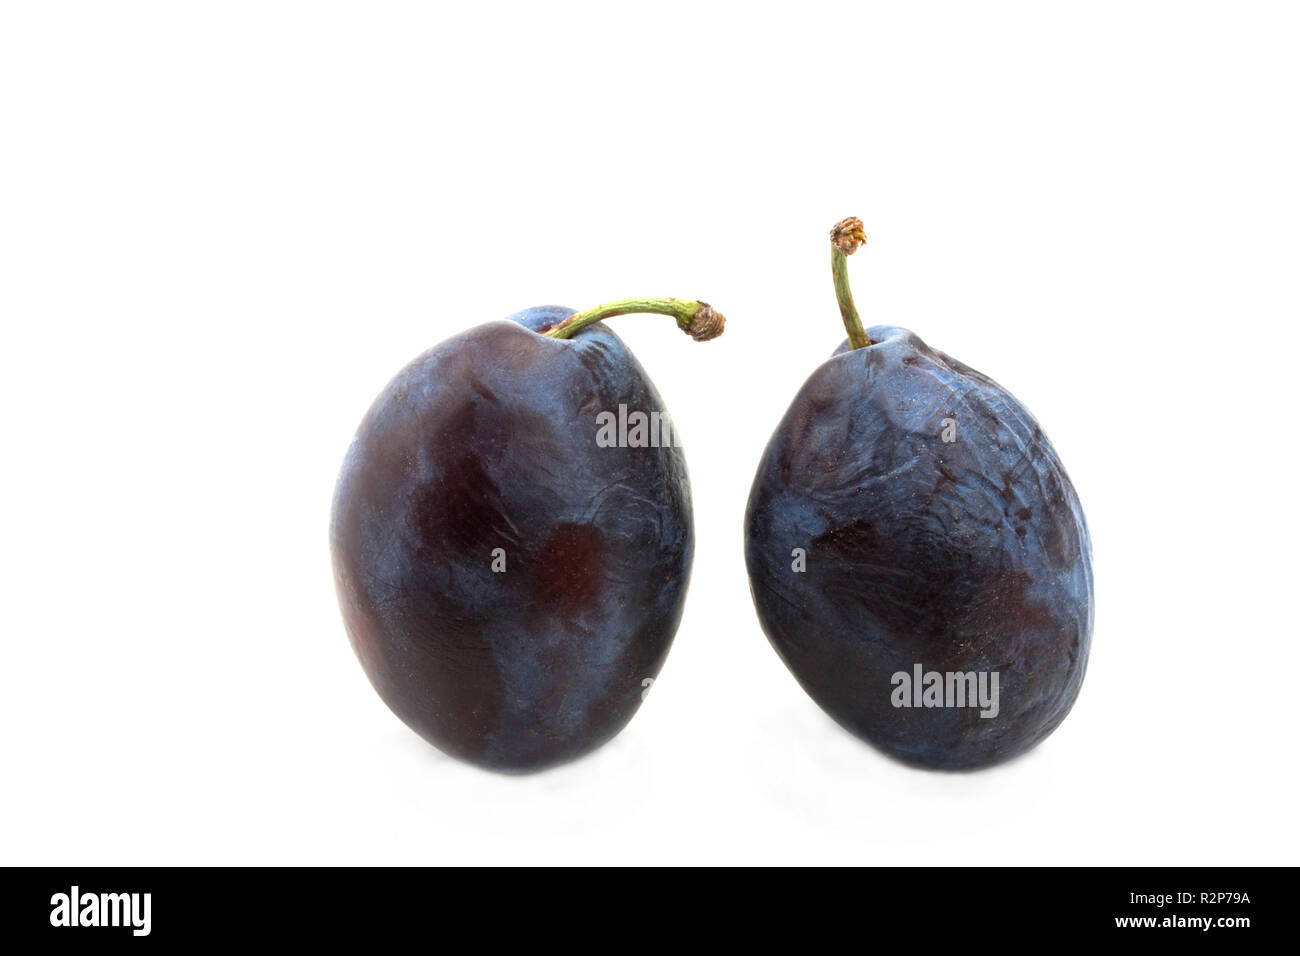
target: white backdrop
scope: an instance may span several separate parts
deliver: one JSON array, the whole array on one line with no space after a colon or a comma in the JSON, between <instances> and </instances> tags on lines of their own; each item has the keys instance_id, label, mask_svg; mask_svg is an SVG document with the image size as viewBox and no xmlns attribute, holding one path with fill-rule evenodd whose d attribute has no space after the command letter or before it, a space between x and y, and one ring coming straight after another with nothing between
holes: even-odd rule
<instances>
[{"instance_id":1,"label":"white backdrop","mask_svg":"<svg viewBox=\"0 0 1300 956\"><path fill-rule=\"evenodd\" d=\"M0 18L0 394L3 404L0 862L38 864L472 862L1297 863L1294 364L1297 358L1297 12L1283 4L706 4L6 4ZM640 713L614 743L578 763L524 779L495 776L443 758L395 719L370 688L346 641L333 592L326 533L333 482L352 431L377 391L410 357L461 329L539 303L585 306L629 294L704 297L730 317L724 338L697 346L660 318L613 319L672 409L691 469L698 535L692 588L671 657ZM1098 612L1090 671L1074 713L1036 752L993 771L946 776L898 766L840 730L801 691L763 638L750 602L741 546L743 508L761 449L799 385L843 338L829 278L826 230L849 213L863 217L871 243L849 262L865 320L903 325L1010 388L1046 426L1080 493L1094 536Z\"/></svg>"}]
</instances>

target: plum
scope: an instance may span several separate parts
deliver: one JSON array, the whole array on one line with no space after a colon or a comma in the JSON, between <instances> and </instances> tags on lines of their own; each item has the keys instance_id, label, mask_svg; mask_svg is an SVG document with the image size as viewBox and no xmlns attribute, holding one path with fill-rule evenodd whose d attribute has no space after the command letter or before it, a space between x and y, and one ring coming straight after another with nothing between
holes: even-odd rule
<instances>
[{"instance_id":1,"label":"plum","mask_svg":"<svg viewBox=\"0 0 1300 956\"><path fill-rule=\"evenodd\" d=\"M626 300L580 313L560 307L534 308L456 335L410 362L382 391L360 425L338 477L332 512L331 547L337 594L351 645L379 696L411 728L449 755L507 773L536 770L584 754L616 735L631 718L664 662L682 614L693 554L692 512L686 464L659 394L623 341L598 320L631 311L669 314L697 341L720 335L724 319L705 303L671 299ZM618 429L602 428L611 416L621 416Z\"/></svg>"},{"instance_id":2,"label":"plum","mask_svg":"<svg viewBox=\"0 0 1300 956\"><path fill-rule=\"evenodd\" d=\"M1093 582L1090 538L1077 495L1052 445L1030 412L997 382L928 345L910 331L886 325L863 330L848 287L845 259L865 241L859 219L841 221L832 232L833 275L849 339L805 382L765 449L754 480L745 517L745 554L756 612L769 641L808 694L840 725L902 761L929 768L966 769L990 766L1032 748L1060 725L1078 695L1086 668L1093 624Z\"/></svg>"}]
</instances>

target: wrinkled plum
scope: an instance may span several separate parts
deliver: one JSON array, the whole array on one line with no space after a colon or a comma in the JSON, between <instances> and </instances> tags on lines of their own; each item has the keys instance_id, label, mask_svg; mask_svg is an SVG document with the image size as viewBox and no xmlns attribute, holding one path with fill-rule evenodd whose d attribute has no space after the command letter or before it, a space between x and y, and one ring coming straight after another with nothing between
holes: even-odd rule
<instances>
[{"instance_id":1,"label":"wrinkled plum","mask_svg":"<svg viewBox=\"0 0 1300 956\"><path fill-rule=\"evenodd\" d=\"M1070 711L1084 678L1093 622L1092 548L1079 500L1050 442L1026 408L993 380L932 348L903 328L877 327L865 330L866 346L853 348L848 340L807 380L769 442L753 482L745 523L745 551L754 603L767 638L809 695L838 723L892 755L915 765L951 769L984 767L1022 753L1049 735Z\"/></svg>"}]
</instances>

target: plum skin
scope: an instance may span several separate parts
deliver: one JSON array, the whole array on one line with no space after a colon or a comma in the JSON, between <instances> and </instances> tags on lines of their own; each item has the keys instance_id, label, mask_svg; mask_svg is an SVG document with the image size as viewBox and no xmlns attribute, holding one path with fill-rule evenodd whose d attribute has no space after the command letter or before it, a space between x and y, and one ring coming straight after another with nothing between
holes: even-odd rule
<instances>
[{"instance_id":1,"label":"plum skin","mask_svg":"<svg viewBox=\"0 0 1300 956\"><path fill-rule=\"evenodd\" d=\"M336 588L349 639L374 688L397 716L440 750L478 765L503 772L529 772L580 756L609 740L625 726L641 704L644 679L658 676L681 618L693 554L692 514L685 460L679 447L598 447L596 414L619 407L664 413L662 399L618 335L598 322L565 341L536 334L576 311L547 305L471 329L416 357L379 395L355 434L336 486L331 523L331 546ZM494 548L505 550L506 572L492 571Z\"/></svg>"},{"instance_id":2,"label":"plum skin","mask_svg":"<svg viewBox=\"0 0 1300 956\"><path fill-rule=\"evenodd\" d=\"M840 725L905 763L936 769L974 769L1009 759L1036 745L1060 724L1076 700L1086 669L1093 623L1093 581L1090 537L1077 496L1048 438L1025 407L993 380L928 346L908 330L885 326L867 330L873 345L852 351L846 342L807 380L776 430L758 466L745 517L745 553L755 608L770 643L809 695ZM928 672L998 671L1001 713L992 719L979 717L979 708L894 708L891 676L921 663ZM793 548L806 549L806 572L792 571ZM956 422L955 442L942 441L946 418Z\"/></svg>"}]
</instances>

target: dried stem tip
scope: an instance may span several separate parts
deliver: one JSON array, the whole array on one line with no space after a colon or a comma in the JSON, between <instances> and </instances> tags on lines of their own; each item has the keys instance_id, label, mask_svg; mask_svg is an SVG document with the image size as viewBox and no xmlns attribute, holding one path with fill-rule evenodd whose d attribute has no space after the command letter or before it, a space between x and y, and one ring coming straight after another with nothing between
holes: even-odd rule
<instances>
[{"instance_id":1,"label":"dried stem tip","mask_svg":"<svg viewBox=\"0 0 1300 956\"><path fill-rule=\"evenodd\" d=\"M706 302L698 301L698 308L682 327L695 341L701 342L710 340L719 336L723 333L725 322L725 317Z\"/></svg>"},{"instance_id":2,"label":"dried stem tip","mask_svg":"<svg viewBox=\"0 0 1300 956\"><path fill-rule=\"evenodd\" d=\"M858 217L847 217L836 224L831 231L830 238L833 245L844 255L851 255L867 242L863 223Z\"/></svg>"}]
</instances>

